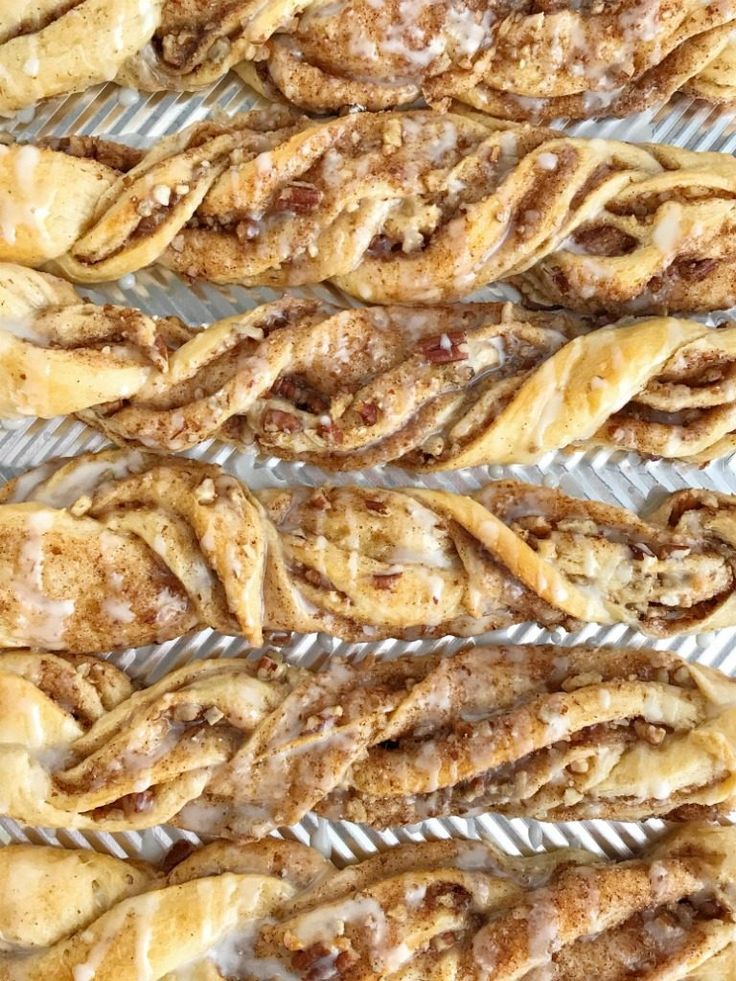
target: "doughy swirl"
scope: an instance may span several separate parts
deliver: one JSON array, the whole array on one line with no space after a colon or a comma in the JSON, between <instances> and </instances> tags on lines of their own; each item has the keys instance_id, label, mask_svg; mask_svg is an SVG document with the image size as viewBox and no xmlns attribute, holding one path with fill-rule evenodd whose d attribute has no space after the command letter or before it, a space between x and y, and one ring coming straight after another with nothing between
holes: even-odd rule
<instances>
[{"instance_id":1,"label":"doughy swirl","mask_svg":"<svg viewBox=\"0 0 736 981\"><path fill-rule=\"evenodd\" d=\"M201 123L162 141L147 154L82 137L56 142L57 149L19 145L0 147L0 259L35 266L50 262L69 279L84 282L107 281L160 261L180 273L217 282L280 287L331 281L353 295L372 302L431 303L462 297L495 280L511 281L536 303L610 315L728 308L736 302L736 161L728 154L698 153L672 147L569 138L552 131L502 123L473 113L359 113L316 124L283 110L252 111L225 124Z\"/></svg>"},{"instance_id":2,"label":"doughy swirl","mask_svg":"<svg viewBox=\"0 0 736 981\"><path fill-rule=\"evenodd\" d=\"M731 40L736 10L731 2L705 6L695 0L620 0L603 4L548 0L518 3L509 0L387 0L379 5L369 0L347 0L339 4L311 4L293 23L270 39L264 58L235 66L240 75L265 95L290 101L311 111L334 111L351 104L379 111L423 97L440 106L451 97L504 119L546 121L562 116L578 118L629 114L664 102L679 88L717 103L734 99L736 77Z\"/></svg>"},{"instance_id":3,"label":"doughy swirl","mask_svg":"<svg viewBox=\"0 0 736 981\"><path fill-rule=\"evenodd\" d=\"M453 97L501 117L520 120L624 114L666 101L679 88L715 102L731 101L736 91L735 47L729 43L736 16L733 0L704 5L697 0L624 0L599 4L552 0L415 0L344 0L335 4L303 0L44 0L30 12L22 4L9 4L0 19L0 112L8 113L44 97L71 92L108 79L149 91L202 88L234 68L259 91L314 111L337 111L349 106L378 110L412 102L422 96L437 104Z\"/></svg>"},{"instance_id":4,"label":"doughy swirl","mask_svg":"<svg viewBox=\"0 0 736 981\"><path fill-rule=\"evenodd\" d=\"M66 851L45 846L15 845L0 849L0 871L15 888L0 893L0 925L11 949L0 956L0 979L77 981L92 969L99 981L160 981L185 973L203 979L277 977L286 981L381 981L387 979L514 981L541 970L557 981L587 981L598 974L610 981L730 977L736 965L733 891L735 830L690 824L629 861L612 862L573 848L512 860L482 842L455 840L399 845L339 871L308 846L273 839L244 846L213 842L176 864L169 873L92 852Z\"/></svg>"},{"instance_id":5,"label":"doughy swirl","mask_svg":"<svg viewBox=\"0 0 736 981\"><path fill-rule=\"evenodd\" d=\"M709 329L691 321L657 318L585 333L585 324L568 315L529 311L511 304L473 304L427 308L379 307L339 310L317 302L286 299L216 323L198 333L172 318L153 320L132 309L83 303L66 282L22 267L0 263L0 415L52 417L73 412L119 444L179 452L214 436L284 458L317 464L329 470L350 470L392 462L416 471L535 461L549 450L603 444L661 457L705 461L736 450L736 328Z\"/></svg>"},{"instance_id":6,"label":"doughy swirl","mask_svg":"<svg viewBox=\"0 0 736 981\"><path fill-rule=\"evenodd\" d=\"M260 490L255 494L216 466L181 458L162 458L134 451L107 451L48 464L9 483L0 494L0 646L90 652L162 641L203 625L261 644L264 630L320 631L350 639L474 634L524 621L575 628L584 623L624 623L657 637L736 624L736 500L708 491L687 490L672 494L646 522L624 509L568 497L558 491L510 481L491 483L470 495L416 488L393 490L352 486Z\"/></svg>"},{"instance_id":7,"label":"doughy swirl","mask_svg":"<svg viewBox=\"0 0 736 981\"><path fill-rule=\"evenodd\" d=\"M26 824L111 831L134 830L164 822L211 835L251 839L302 819L311 809L334 820L348 818L380 827L416 822L429 817L493 811L548 820L674 818L728 814L736 800L736 683L720 673L661 652L605 648L514 647L469 649L450 658L434 654L352 665L335 659L315 674L288 668L266 655L255 665L232 659L203 660L174 671L147 689L133 693L122 672L89 656L33 653L5 654L0 660L0 704L8 711L0 737L0 805L4 813Z\"/></svg>"}]
</instances>

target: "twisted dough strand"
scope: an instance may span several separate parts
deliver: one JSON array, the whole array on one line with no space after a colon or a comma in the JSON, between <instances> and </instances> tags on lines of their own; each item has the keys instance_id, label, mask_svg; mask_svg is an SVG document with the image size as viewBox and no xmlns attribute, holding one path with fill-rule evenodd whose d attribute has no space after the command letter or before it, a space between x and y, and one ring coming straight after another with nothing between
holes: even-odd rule
<instances>
[{"instance_id":1,"label":"twisted dough strand","mask_svg":"<svg viewBox=\"0 0 736 981\"><path fill-rule=\"evenodd\" d=\"M3 812L27 824L124 832L166 822L211 835L251 839L302 819L310 809L333 819L349 818L380 827L415 822L429 817L493 811L548 820L672 818L727 814L736 800L736 683L712 669L687 664L667 653L614 649L472 648L451 658L434 655L355 665L333 660L316 674L288 669L266 656L255 666L236 660L201 661L173 672L148 689L132 693L125 678L110 665L81 655L6 654L0 663L0 705L8 709L0 736L0 802Z\"/></svg>"},{"instance_id":2,"label":"twisted dough strand","mask_svg":"<svg viewBox=\"0 0 736 981\"><path fill-rule=\"evenodd\" d=\"M352 294L371 301L432 303L464 296L493 280L510 280L537 303L611 314L717 309L735 304L736 220L736 163L730 155L564 137L552 131L515 126L468 113L360 113L317 124L280 110L250 112L223 126L205 122L164 141L146 155L85 138L62 141L57 149L14 145L0 149L0 213L7 231L0 241L0 259L34 266L50 261L70 280L104 282L160 261L179 272L220 282L282 286L331 281Z\"/></svg>"},{"instance_id":3,"label":"twisted dough strand","mask_svg":"<svg viewBox=\"0 0 736 981\"><path fill-rule=\"evenodd\" d=\"M695 322L659 318L582 334L586 327L569 316L528 311L510 304L481 304L417 309L396 307L340 310L312 301L283 300L222 321L199 334L172 319L154 321L132 309L84 304L64 281L10 264L0 266L0 414L51 417L72 411L120 444L177 452L216 435L242 446L255 442L260 451L343 471L395 461L410 470L436 470L483 464L532 462L552 449L602 443L663 457L705 461L736 450L736 327L710 330Z\"/></svg>"},{"instance_id":4,"label":"twisted dough strand","mask_svg":"<svg viewBox=\"0 0 736 981\"><path fill-rule=\"evenodd\" d=\"M17 947L0 957L0 978L77 980L92 968L98 981L157 981L184 973L203 979L238 977L357 981L392 979L514 981L541 969L557 981L580 981L599 975L611 981L729 977L736 966L733 894L734 831L693 824L669 836L632 861L610 862L575 848L511 860L485 843L454 840L400 845L339 871L306 846L274 840L237 846L214 842L185 859L167 873L93 853L67 852L44 846L13 845L0 850L0 867L9 881L18 882L19 903L0 895L0 925Z\"/></svg>"},{"instance_id":5,"label":"twisted dough strand","mask_svg":"<svg viewBox=\"0 0 736 981\"><path fill-rule=\"evenodd\" d=\"M507 481L488 484L472 495L420 489L387 490L350 486L259 491L256 496L218 467L185 459L109 451L48 464L9 483L0 494L0 646L45 648L81 652L140 645L171 638L202 624L261 644L263 630L322 631L356 641L391 636L469 635L523 621L574 628L585 622L628 624L657 637L736 623L735 508L733 497L692 490L675 493L645 522L626 510L568 497L554 490Z\"/></svg>"},{"instance_id":6,"label":"twisted dough strand","mask_svg":"<svg viewBox=\"0 0 736 981\"><path fill-rule=\"evenodd\" d=\"M336 111L350 105L379 110L412 102L422 95L435 104L454 98L507 119L584 118L601 112L622 115L664 102L675 90L683 89L716 102L730 101L736 90L733 45L729 43L736 13L732 0L705 5L693 0L625 0L600 6L548 2L510 3L506 0L389 0L379 5L367 0L350 0L337 6L302 0L211 0L207 4L176 0L44 0L35 16L15 3L0 19L0 112L8 113L44 97L74 91L115 76L119 82L146 90L202 88L235 67L249 83L272 98L285 99L314 111Z\"/></svg>"},{"instance_id":7,"label":"twisted dough strand","mask_svg":"<svg viewBox=\"0 0 736 981\"><path fill-rule=\"evenodd\" d=\"M405 3L392 0L378 6L367 0L351 0L337 7L312 5L287 29L280 30L266 47L266 58L236 66L239 74L259 91L314 111L333 111L354 103L375 111L410 102L421 96L438 105L452 97L501 118L541 121L559 117L584 118L597 115L625 115L666 101L679 88L719 103L733 98L735 75L730 41L736 10L730 2L706 8L696 2L622 2L605 4L474 2ZM361 43L355 41L356 23L361 26Z\"/></svg>"}]
</instances>

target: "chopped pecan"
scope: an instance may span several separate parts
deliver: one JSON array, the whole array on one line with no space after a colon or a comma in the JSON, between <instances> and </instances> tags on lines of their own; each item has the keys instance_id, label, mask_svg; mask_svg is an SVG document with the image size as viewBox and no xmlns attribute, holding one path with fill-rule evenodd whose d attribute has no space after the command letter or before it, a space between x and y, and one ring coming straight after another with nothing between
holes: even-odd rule
<instances>
[{"instance_id":1,"label":"chopped pecan","mask_svg":"<svg viewBox=\"0 0 736 981\"><path fill-rule=\"evenodd\" d=\"M269 432L284 432L291 433L303 431L303 426L301 420L293 414L276 409L268 409L263 415L262 420L264 431Z\"/></svg>"},{"instance_id":2,"label":"chopped pecan","mask_svg":"<svg viewBox=\"0 0 736 981\"><path fill-rule=\"evenodd\" d=\"M316 943L304 949L296 951L291 957L291 965L299 972L299 976L306 981L325 981L340 978L355 958L349 951L333 947L329 947L322 943Z\"/></svg>"},{"instance_id":3,"label":"chopped pecan","mask_svg":"<svg viewBox=\"0 0 736 981\"><path fill-rule=\"evenodd\" d=\"M154 796L153 792L150 788L143 791L129 794L120 798L119 803L126 817L146 812L152 808L154 801Z\"/></svg>"},{"instance_id":4,"label":"chopped pecan","mask_svg":"<svg viewBox=\"0 0 736 981\"><path fill-rule=\"evenodd\" d=\"M317 510L323 511L331 508L331 504L328 498L323 491L319 490L314 493L310 499L310 505Z\"/></svg>"},{"instance_id":5,"label":"chopped pecan","mask_svg":"<svg viewBox=\"0 0 736 981\"><path fill-rule=\"evenodd\" d=\"M655 554L649 546L642 542L638 543L633 543L628 546L634 558L640 560L646 557L655 557Z\"/></svg>"},{"instance_id":6,"label":"chopped pecan","mask_svg":"<svg viewBox=\"0 0 736 981\"><path fill-rule=\"evenodd\" d=\"M315 210L319 205L323 196L322 190L311 184L297 181L287 186L280 191L273 205L271 210L278 213L306 214Z\"/></svg>"},{"instance_id":7,"label":"chopped pecan","mask_svg":"<svg viewBox=\"0 0 736 981\"><path fill-rule=\"evenodd\" d=\"M373 257L378 257L385 256L401 249L401 243L395 241L384 235L377 235L372 240L367 250L366 255Z\"/></svg>"},{"instance_id":8,"label":"chopped pecan","mask_svg":"<svg viewBox=\"0 0 736 981\"><path fill-rule=\"evenodd\" d=\"M662 743L666 735L666 729L649 723L642 719L634 721L634 730L639 738L653 745L658 745Z\"/></svg>"},{"instance_id":9,"label":"chopped pecan","mask_svg":"<svg viewBox=\"0 0 736 981\"><path fill-rule=\"evenodd\" d=\"M334 728L338 719L342 717L343 711L342 706L328 706L317 713L308 717L305 722L304 734L313 734Z\"/></svg>"},{"instance_id":10,"label":"chopped pecan","mask_svg":"<svg viewBox=\"0 0 736 981\"><path fill-rule=\"evenodd\" d=\"M373 584L376 589L388 591L392 591L403 574L402 572L394 572L396 573L377 574L372 577Z\"/></svg>"},{"instance_id":11,"label":"chopped pecan","mask_svg":"<svg viewBox=\"0 0 736 981\"><path fill-rule=\"evenodd\" d=\"M191 842L183 839L174 843L163 858L161 865L162 871L166 874L170 873L174 868L196 851L196 846Z\"/></svg>"},{"instance_id":12,"label":"chopped pecan","mask_svg":"<svg viewBox=\"0 0 736 981\"><path fill-rule=\"evenodd\" d=\"M373 426L376 422L379 414L377 405L373 402L364 402L357 410L366 426Z\"/></svg>"},{"instance_id":13,"label":"chopped pecan","mask_svg":"<svg viewBox=\"0 0 736 981\"><path fill-rule=\"evenodd\" d=\"M461 346L467 343L467 335L462 331L454 331L422 339L418 345L420 352L428 362L438 364L451 363L468 359L467 349L462 351Z\"/></svg>"},{"instance_id":14,"label":"chopped pecan","mask_svg":"<svg viewBox=\"0 0 736 981\"><path fill-rule=\"evenodd\" d=\"M297 386L293 378L286 376L278 379L271 388L270 394L276 397L280 397L293 402L298 390Z\"/></svg>"},{"instance_id":15,"label":"chopped pecan","mask_svg":"<svg viewBox=\"0 0 736 981\"><path fill-rule=\"evenodd\" d=\"M608 257L630 254L636 247L638 243L634 237L610 225L600 225L577 230L573 236L573 240L589 254Z\"/></svg>"},{"instance_id":16,"label":"chopped pecan","mask_svg":"<svg viewBox=\"0 0 736 981\"><path fill-rule=\"evenodd\" d=\"M385 515L388 513L388 508L386 504L380 500L370 499L366 499L365 504L366 509L374 513Z\"/></svg>"},{"instance_id":17,"label":"chopped pecan","mask_svg":"<svg viewBox=\"0 0 736 981\"><path fill-rule=\"evenodd\" d=\"M317 414L323 413L329 407L329 403L320 392L313 388L303 379L298 376L284 376L276 381L271 389L271 395L289 400L297 408Z\"/></svg>"},{"instance_id":18,"label":"chopped pecan","mask_svg":"<svg viewBox=\"0 0 736 981\"><path fill-rule=\"evenodd\" d=\"M281 662L265 654L259 660L256 665L256 677L260 680L267 681L275 681L284 675L286 671L286 666Z\"/></svg>"},{"instance_id":19,"label":"chopped pecan","mask_svg":"<svg viewBox=\"0 0 736 981\"><path fill-rule=\"evenodd\" d=\"M711 258L698 259L694 258L683 258L673 263L672 270L681 278L696 282L701 281L707 277L718 264L718 260Z\"/></svg>"},{"instance_id":20,"label":"chopped pecan","mask_svg":"<svg viewBox=\"0 0 736 981\"><path fill-rule=\"evenodd\" d=\"M323 575L316 569L308 567L304 567L302 573L305 580L315 587L327 590L332 590L333 586L329 579Z\"/></svg>"},{"instance_id":21,"label":"chopped pecan","mask_svg":"<svg viewBox=\"0 0 736 981\"><path fill-rule=\"evenodd\" d=\"M344 436L343 430L334 423L330 423L329 425L321 424L317 427L317 432L323 439L328 440L335 444L339 445L343 442Z\"/></svg>"}]
</instances>

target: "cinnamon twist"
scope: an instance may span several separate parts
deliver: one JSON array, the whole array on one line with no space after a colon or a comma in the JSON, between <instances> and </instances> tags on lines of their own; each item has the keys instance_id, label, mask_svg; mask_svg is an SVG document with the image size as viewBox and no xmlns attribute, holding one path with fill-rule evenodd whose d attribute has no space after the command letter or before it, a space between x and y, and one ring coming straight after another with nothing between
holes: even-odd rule
<instances>
[{"instance_id":1,"label":"cinnamon twist","mask_svg":"<svg viewBox=\"0 0 736 981\"><path fill-rule=\"evenodd\" d=\"M250 839L301 820L310 809L335 820L346 818L385 827L436 817L489 811L548 820L676 818L729 813L736 801L736 682L715 671L660 652L586 648L473 648L453 657L430 655L354 665L333 659L317 674L289 669L265 655L256 666L236 660L199 661L175 671L144 691L132 692L125 676L108 664L83 655L7 654L0 660L0 704L7 709L0 737L0 808L25 824L124 832L166 822L211 835Z\"/></svg>"},{"instance_id":2,"label":"cinnamon twist","mask_svg":"<svg viewBox=\"0 0 736 981\"><path fill-rule=\"evenodd\" d=\"M114 79L147 91L201 89L219 78L241 61L265 57L264 42L309 4L311 0L160 0L46 0L30 11L21 4L9 4L0 22L0 113L6 114L50 96L82 90L92 84Z\"/></svg>"},{"instance_id":3,"label":"cinnamon twist","mask_svg":"<svg viewBox=\"0 0 736 981\"><path fill-rule=\"evenodd\" d=\"M542 0L520 4L501 0L421 2L350 0L337 6L313 4L269 41L265 58L237 65L236 70L248 83L271 98L284 99L312 111L333 111L356 104L374 111L409 103L420 97L440 106L451 97L504 119L548 121L557 117L584 118L599 115L623 115L663 103L679 88L717 103L734 99L736 76L731 39L736 10L732 2L705 6L693 0L680 4L665 0L644 3L628 0L598 5Z\"/></svg>"},{"instance_id":4,"label":"cinnamon twist","mask_svg":"<svg viewBox=\"0 0 736 981\"><path fill-rule=\"evenodd\" d=\"M410 470L439 470L473 465L532 462L554 448L602 444L662 457L706 461L736 450L736 328L712 330L694 322L661 318L585 333L583 324L566 315L529 311L510 304L466 304L454 307L337 309L312 301L283 300L221 321L200 334L172 318L154 321L135 310L83 303L65 282L15 265L0 265L0 415L36 415L47 418L73 412L119 444L176 452L215 436L243 446L254 442L262 452L317 464L330 470L350 470L394 461Z\"/></svg>"},{"instance_id":5,"label":"cinnamon twist","mask_svg":"<svg viewBox=\"0 0 736 981\"><path fill-rule=\"evenodd\" d=\"M605 861L577 848L512 859L481 842L452 840L399 845L340 871L305 845L273 840L236 846L214 841L165 872L95 853L66 851L42 846L15 845L0 849L0 866L6 880L17 884L14 895L0 894L0 925L11 947L0 959L0 978L117 981L157 981L187 974L201 979L278 978L288 981L380 981L384 979L511 981L541 973L558 981L586 981L598 975L612 981L730 977L736 967L733 881L735 831L690 824L629 861Z\"/></svg>"},{"instance_id":6,"label":"cinnamon twist","mask_svg":"<svg viewBox=\"0 0 736 981\"><path fill-rule=\"evenodd\" d=\"M471 495L415 488L388 490L352 486L263 490L254 494L218 467L186 459L109 451L50 463L11 482L0 492L0 646L90 652L162 641L203 625L261 644L263 630L322 631L349 639L475 634L527 620L574 629L585 623L624 623L657 637L736 624L736 502L730 496L692 489L672 494L646 522L624 509L568 497L554 490L508 481L492 482Z\"/></svg>"},{"instance_id":7,"label":"cinnamon twist","mask_svg":"<svg viewBox=\"0 0 736 981\"><path fill-rule=\"evenodd\" d=\"M716 309L736 304L736 203L736 161L727 154L696 153L662 145L638 146L611 141L574 139L546 130L514 126L472 114L419 112L350 115L320 124L274 109L248 113L224 125L204 122L163 141L147 154L83 137L59 142L56 148L13 145L0 149L0 259L35 266L50 262L69 279L88 282L115 279L157 261L187 275L225 282L282 287L330 280L352 294L370 301L431 303L464 296L496 279L511 281L537 303L610 314Z\"/></svg>"},{"instance_id":8,"label":"cinnamon twist","mask_svg":"<svg viewBox=\"0 0 736 981\"><path fill-rule=\"evenodd\" d=\"M436 0L420 2L349 0L336 6L305 0L209 0L207 4L174 0L49 0L31 13L17 3L4 13L0 26L0 112L8 113L44 97L71 92L110 78L146 91L202 88L235 67L246 81L272 98L284 99L314 111L336 111L350 105L378 110L412 102L421 96L436 104L453 97L501 117L515 119L581 118L603 113L622 115L664 102L680 88L715 102L732 101L736 87L735 47L729 43L736 12L732 0L705 5L693 0L624 0L599 6L537 0L519 5L506 0Z\"/></svg>"}]
</instances>

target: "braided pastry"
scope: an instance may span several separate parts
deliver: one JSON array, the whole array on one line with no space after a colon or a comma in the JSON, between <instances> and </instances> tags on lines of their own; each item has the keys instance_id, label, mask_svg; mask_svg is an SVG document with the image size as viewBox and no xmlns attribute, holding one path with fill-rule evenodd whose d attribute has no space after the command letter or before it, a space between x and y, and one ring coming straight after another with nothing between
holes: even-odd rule
<instances>
[{"instance_id":1,"label":"braided pastry","mask_svg":"<svg viewBox=\"0 0 736 981\"><path fill-rule=\"evenodd\" d=\"M9 652L0 659L0 703L6 710L0 736L0 808L23 823L113 831L136 829L166 822L206 834L253 838L302 819L310 809L333 819L349 818L381 827L415 822L428 817L489 811L552 820L727 814L736 801L736 682L715 671L660 652L613 649L519 647L467 650L451 658L432 655L353 665L333 659L317 674L289 669L265 655L257 666L231 659L199 661L175 671L144 691L133 693L123 673L91 656Z\"/></svg>"},{"instance_id":2,"label":"braided pastry","mask_svg":"<svg viewBox=\"0 0 736 981\"><path fill-rule=\"evenodd\" d=\"M435 105L453 97L501 118L542 120L625 114L665 102L679 88L718 102L733 100L736 81L731 35L736 17L735 4L704 5L696 0L654 0L645 4L631 0L598 4L535 0L521 4L507 0L422 0L418 2L349 0L340 4L311 4L297 20L271 38L265 58L235 66L247 82L269 97L285 99L313 111L333 111L354 103L375 111L409 103L422 96Z\"/></svg>"},{"instance_id":3,"label":"braided pastry","mask_svg":"<svg viewBox=\"0 0 736 981\"><path fill-rule=\"evenodd\" d=\"M733 99L736 76L730 35L736 16L733 0L704 5L696 0L651 0L645 4L632 0L600 5L536 0L522 4L501 0L385 0L350 0L336 5L303 0L74 0L45 0L33 14L13 3L0 20L0 112L7 113L44 97L77 90L110 78L146 90L201 88L235 67L247 82L271 97L284 98L311 110L330 111L357 105L377 110L412 102L421 95L436 103L453 97L507 119L551 119L556 116L587 117L602 112L621 115L663 102L681 87L717 103Z\"/></svg>"},{"instance_id":4,"label":"braided pastry","mask_svg":"<svg viewBox=\"0 0 736 981\"><path fill-rule=\"evenodd\" d=\"M645 522L624 509L567 497L557 491L509 481L492 482L470 496L418 488L391 490L351 486L262 490L254 494L218 467L182 458L160 458L136 452L109 451L47 464L9 483L0 494L0 647L38 647L81 652L140 645L171 638L204 624L225 634L242 634L256 646L265 630L322 631L348 639L474 634L528 620L575 629L582 623L624 623L657 637L736 624L736 499L696 489L675 493Z\"/></svg>"},{"instance_id":5,"label":"braided pastry","mask_svg":"<svg viewBox=\"0 0 736 981\"><path fill-rule=\"evenodd\" d=\"M33 414L47 418L72 411L118 443L177 452L216 435L242 446L254 441L262 452L318 464L327 469L348 470L395 461L409 470L435 470L480 464L532 462L551 449L602 443L663 457L705 461L736 450L736 327L714 331L694 322L666 319L646 320L582 335L583 325L564 315L530 311L500 303L417 309L399 307L338 310L316 302L286 299L220 322L199 334L173 319L153 321L132 309L84 304L64 281L21 267L0 263L0 413L7 416Z\"/></svg>"},{"instance_id":6,"label":"braided pastry","mask_svg":"<svg viewBox=\"0 0 736 981\"><path fill-rule=\"evenodd\" d=\"M544 976L558 981L688 979L723 981L736 970L733 886L735 831L691 824L664 839L636 860L611 862L576 848L512 859L481 842L450 840L400 845L339 871L307 846L272 839L247 845L210 843L165 872L91 852L68 852L46 846L12 845L0 850L0 869L5 880L17 884L10 895L0 893L0 927L11 949L0 957L0 979L35 981L153 981L186 977L212 981L223 978L358 981L451 981L505 981Z\"/></svg>"},{"instance_id":7,"label":"braided pastry","mask_svg":"<svg viewBox=\"0 0 736 981\"><path fill-rule=\"evenodd\" d=\"M360 113L316 124L281 109L250 112L223 125L204 122L160 143L147 154L86 138L72 138L52 148L15 145L0 149L0 259L34 266L49 262L73 281L111 280L158 261L181 273L210 280L281 287L330 280L353 295L372 301L432 303L465 295L499 278L511 281L537 303L611 314L724 308L736 303L736 162L730 155L693 152L661 145L639 146L610 141L573 139L548 130L517 127L468 113Z\"/></svg>"}]
</instances>

